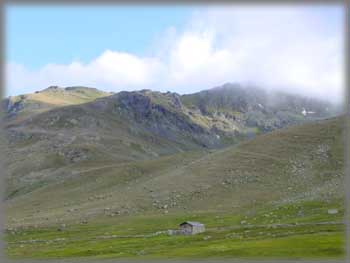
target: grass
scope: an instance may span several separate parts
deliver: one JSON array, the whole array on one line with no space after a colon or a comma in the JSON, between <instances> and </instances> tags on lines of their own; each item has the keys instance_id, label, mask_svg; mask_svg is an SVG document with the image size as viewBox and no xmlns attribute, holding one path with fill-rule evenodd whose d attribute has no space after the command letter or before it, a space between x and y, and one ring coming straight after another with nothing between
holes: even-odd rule
<instances>
[{"instance_id":1,"label":"grass","mask_svg":"<svg viewBox=\"0 0 350 263\"><path fill-rule=\"evenodd\" d=\"M39 245L24 245L11 256L31 257L36 258L96 257L107 258L111 257L116 258L133 258L137 257L146 258L205 258L209 257L216 258L228 257L233 258L285 258L289 259L294 258L340 258L343 254L343 241L340 233L319 233L317 234L306 234L284 237L277 237L261 239L252 239L246 240L221 238L217 236L208 241L204 239L202 235L191 237L178 236L174 237L168 236L161 236L150 238L138 238L114 239L102 241L90 240L79 240L63 243L50 244L49 246Z\"/></svg>"},{"instance_id":2,"label":"grass","mask_svg":"<svg viewBox=\"0 0 350 263\"><path fill-rule=\"evenodd\" d=\"M111 94L106 92L91 88L83 87L77 87L66 90L62 88L54 89L46 89L40 92L35 93L16 96L12 96L8 98L12 104L22 102L23 105L25 105L23 109L16 113L16 119L10 121L8 124L13 123L17 123L28 118L35 116L35 114L39 114L50 110L56 108L65 106L82 104L93 101L99 98L110 96Z\"/></svg>"},{"instance_id":3,"label":"grass","mask_svg":"<svg viewBox=\"0 0 350 263\"><path fill-rule=\"evenodd\" d=\"M275 206L261 210L244 214L206 213L173 214L163 215L124 216L113 218L100 218L86 224L75 224L67 225L63 231L58 231L57 225L40 228L17 229L6 234L7 248L7 254L12 258L68 258L72 257L115 258L148 258L152 259L181 258L191 259L212 258L252 258L321 259L340 258L344 255L344 227L341 223L337 224L342 218L343 214L329 215L325 212L328 207L342 207L338 201L332 204L314 201L302 203L295 205ZM130 235L145 235L164 230L177 228L178 224L186 220L195 220L203 222L206 226L206 232L193 236L169 236L165 234L148 237L124 237ZM296 215L296 207L306 209L310 212L301 223ZM278 217L280 225L267 224L264 216L268 214L274 214ZM329 222L324 224L314 224L317 222ZM242 220L246 221L243 225Z\"/></svg>"}]
</instances>

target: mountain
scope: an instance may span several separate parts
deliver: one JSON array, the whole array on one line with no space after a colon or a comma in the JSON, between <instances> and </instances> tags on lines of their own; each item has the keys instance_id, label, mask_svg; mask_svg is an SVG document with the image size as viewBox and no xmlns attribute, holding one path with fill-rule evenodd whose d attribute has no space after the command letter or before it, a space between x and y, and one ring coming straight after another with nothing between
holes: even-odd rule
<instances>
[{"instance_id":1,"label":"mountain","mask_svg":"<svg viewBox=\"0 0 350 263\"><path fill-rule=\"evenodd\" d=\"M103 163L78 164L60 168L60 173L72 175L53 183L42 183L40 188L13 196L6 203L10 225L43 224L56 224L61 221L73 222L112 215L132 215L155 214L212 211L231 213L239 213L253 207L263 207L271 203L288 204L303 201L315 201L330 202L341 199L344 194L343 183L343 139L342 135L344 119L339 117L286 128L274 131L239 144L215 151L189 151L155 159L118 164L107 160ZM17 183L23 180L33 185L37 179L31 171L21 178L17 178ZM41 172L41 177L50 176L47 170Z\"/></svg>"},{"instance_id":2,"label":"mountain","mask_svg":"<svg viewBox=\"0 0 350 263\"><path fill-rule=\"evenodd\" d=\"M127 162L155 159L164 156L187 151L204 151L221 148L241 141L259 134L294 124L327 117L332 114L331 105L324 102L281 93L270 94L263 90L253 87L245 88L235 84L225 84L224 86L184 96L170 92L164 93L145 90L130 92L108 93L91 88L81 87L72 87L62 88L54 86L35 93L8 98L2 101L3 109L2 123L6 142L3 148L7 150L4 158L8 176L7 198L29 192L50 182L55 182L71 176L74 171L74 166L98 166L107 163L121 164Z\"/></svg>"},{"instance_id":3,"label":"mountain","mask_svg":"<svg viewBox=\"0 0 350 263\"><path fill-rule=\"evenodd\" d=\"M243 86L236 84L228 83L222 86L192 94L182 96L182 102L186 107L208 119L211 127L218 130L229 131L233 129L241 132L249 130L261 132L267 132L276 129L295 124L323 118L335 114L336 108L332 104L312 98L275 91L268 91L254 86L250 87Z\"/></svg>"},{"instance_id":4,"label":"mountain","mask_svg":"<svg viewBox=\"0 0 350 263\"><path fill-rule=\"evenodd\" d=\"M192 94L179 96L181 95L169 92L165 93L156 92L149 90L143 90L136 92L122 92L115 94L114 98L123 100L123 106L133 107L133 111L145 111L145 100L149 100L153 104L175 113L182 113L195 123L208 129L229 133L236 132L243 133L250 128L254 131L259 130L263 132L305 121L327 117L338 113L335 106L327 102L311 98L279 92L267 91L260 88L228 83L222 86ZM104 98L114 93L103 92L94 88L80 87L81 86L63 88L56 86L52 86L42 91L37 91L33 94L20 95L7 98L2 101L3 119L9 122L13 120L19 121L55 108L92 102L99 98ZM131 105L126 105L129 98ZM136 106L131 103L142 103ZM139 112L140 115L146 112Z\"/></svg>"},{"instance_id":5,"label":"mountain","mask_svg":"<svg viewBox=\"0 0 350 263\"><path fill-rule=\"evenodd\" d=\"M16 96L10 96L2 101L2 108L6 113L5 117L7 121L15 119L23 119L39 113L44 112L57 107L80 104L92 101L98 98L110 95L110 93L91 88L78 86L64 88L56 86L51 86L41 91L37 91L32 94L27 94Z\"/></svg>"}]
</instances>

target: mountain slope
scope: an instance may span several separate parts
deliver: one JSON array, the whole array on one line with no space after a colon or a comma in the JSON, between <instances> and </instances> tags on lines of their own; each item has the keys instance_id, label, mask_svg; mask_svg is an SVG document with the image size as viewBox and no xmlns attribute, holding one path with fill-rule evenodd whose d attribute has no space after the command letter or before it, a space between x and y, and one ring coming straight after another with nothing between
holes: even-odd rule
<instances>
[{"instance_id":1,"label":"mountain slope","mask_svg":"<svg viewBox=\"0 0 350 263\"><path fill-rule=\"evenodd\" d=\"M85 166L77 164L69 168L75 171L75 175L64 180L12 198L6 202L10 225L41 224L50 224L62 221L83 220L111 215L130 215L154 213L177 213L189 211L193 213L201 211L222 211L232 213L254 207L261 207L271 203L292 203L297 201L314 200L329 202L342 198L344 192L343 185L343 143L342 139L343 118L334 118L327 120L314 122L272 132L234 146L212 152L199 151L182 153L153 160L147 160L117 165L113 161Z\"/></svg>"},{"instance_id":2,"label":"mountain slope","mask_svg":"<svg viewBox=\"0 0 350 263\"><path fill-rule=\"evenodd\" d=\"M257 131L265 132L270 131L287 126L322 118L334 115L336 109L329 103L312 98L275 91L269 91L256 87L242 86L238 84L228 83L222 86L192 94L182 96L181 99L184 105L196 113L204 116L204 118L213 119L210 126L216 129L227 131L234 129L238 131Z\"/></svg>"},{"instance_id":3,"label":"mountain slope","mask_svg":"<svg viewBox=\"0 0 350 263\"><path fill-rule=\"evenodd\" d=\"M163 155L167 155L190 150L197 150L215 147L223 145L215 134L193 122L182 112L178 105L172 104L175 97L160 94L163 101L155 101L156 94L147 95L141 92L122 92L111 96L98 99L88 103L55 108L32 116L26 119L8 123L6 121L4 131L8 143L2 147L6 149L5 160L8 176L8 183L7 194L8 198L33 190L47 183L54 181L60 181L73 175L65 170L75 170L71 167L75 165L85 166L104 164L108 162L118 164L140 160L153 159Z\"/></svg>"},{"instance_id":4,"label":"mountain slope","mask_svg":"<svg viewBox=\"0 0 350 263\"><path fill-rule=\"evenodd\" d=\"M222 87L189 95L182 96L170 92L164 93L147 90L111 94L84 87L70 87L66 88L52 87L38 93L6 99L3 103L5 110L2 122L5 139L3 145L8 187L5 198L10 199L35 190L52 183L61 182L74 177L75 172L82 167L103 167L112 164L120 165L137 161L152 160L160 157L188 151L204 151L221 148L239 142L256 133L265 132L297 123L301 123L331 115L332 110L322 110L329 105L322 102L284 94L274 94L277 98L271 100L266 91L255 88L246 88L227 83ZM304 107L316 113L303 114ZM256 113L258 117L256 122L252 122L252 117ZM14 99L19 101L9 103ZM273 101L280 101L279 105Z\"/></svg>"},{"instance_id":5,"label":"mountain slope","mask_svg":"<svg viewBox=\"0 0 350 263\"><path fill-rule=\"evenodd\" d=\"M111 95L111 93L98 90L94 88L80 87L78 86L63 88L56 86L51 86L41 91L37 91L32 94L27 94L16 96L12 96L7 98L2 101L2 107L6 113L5 118L9 121L27 118L35 114L44 112L57 107L80 104L92 101L98 98Z\"/></svg>"}]
</instances>

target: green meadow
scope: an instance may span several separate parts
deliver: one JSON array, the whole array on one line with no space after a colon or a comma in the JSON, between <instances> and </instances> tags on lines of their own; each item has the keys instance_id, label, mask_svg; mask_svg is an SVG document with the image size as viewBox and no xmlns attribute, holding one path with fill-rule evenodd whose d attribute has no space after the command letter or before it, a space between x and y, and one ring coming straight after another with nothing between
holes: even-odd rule
<instances>
[{"instance_id":1,"label":"green meadow","mask_svg":"<svg viewBox=\"0 0 350 263\"><path fill-rule=\"evenodd\" d=\"M112 218L100 218L85 224L68 224L64 226L50 226L38 228L25 228L7 232L6 236L8 256L12 258L39 258L43 259L64 258L106 258L175 259L228 258L248 258L311 259L341 259L344 255L344 238L343 211L340 201L330 203L311 201L285 205L276 205L248 211L240 215L235 215L224 213L200 213L133 216L123 216ZM168 235L165 231L169 229L178 229L178 224L187 220L199 221L205 224L207 230L203 233L191 236L175 235ZM330 214L326 211L331 208L339 209L337 214Z\"/></svg>"}]
</instances>

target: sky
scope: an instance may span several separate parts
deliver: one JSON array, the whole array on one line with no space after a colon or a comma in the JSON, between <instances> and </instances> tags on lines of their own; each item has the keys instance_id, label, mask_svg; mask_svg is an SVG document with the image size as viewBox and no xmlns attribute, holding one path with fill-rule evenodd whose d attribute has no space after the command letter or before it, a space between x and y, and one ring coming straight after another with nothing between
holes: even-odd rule
<instances>
[{"instance_id":1,"label":"sky","mask_svg":"<svg viewBox=\"0 0 350 263\"><path fill-rule=\"evenodd\" d=\"M344 80L344 11L341 6L331 5L324 6L288 5L250 5L227 4L215 6L197 6L193 5L177 6L80 6L23 6L8 5L5 10L6 20L5 28L6 40L6 96L35 92L52 85L65 86L87 86L109 91L149 89L163 91L172 91L182 94L195 92L232 82L286 91L338 102L342 100L345 85Z\"/></svg>"}]
</instances>

